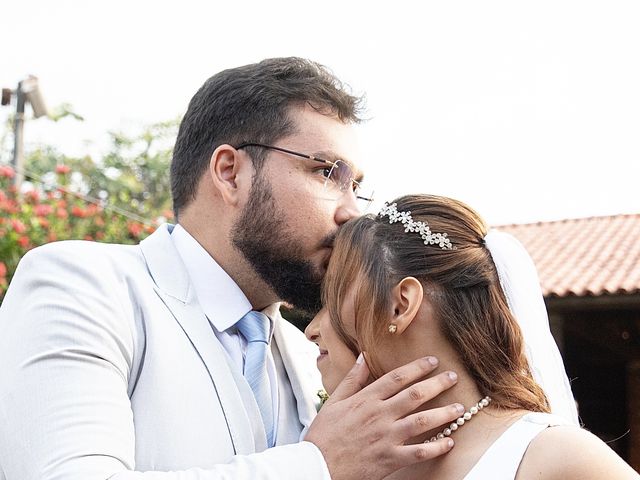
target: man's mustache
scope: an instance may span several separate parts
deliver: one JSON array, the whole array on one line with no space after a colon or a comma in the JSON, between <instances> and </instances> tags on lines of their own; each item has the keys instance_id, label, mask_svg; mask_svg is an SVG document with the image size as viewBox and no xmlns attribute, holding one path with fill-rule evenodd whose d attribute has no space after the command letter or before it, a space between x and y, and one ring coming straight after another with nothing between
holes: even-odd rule
<instances>
[{"instance_id":1,"label":"man's mustache","mask_svg":"<svg viewBox=\"0 0 640 480\"><path fill-rule=\"evenodd\" d=\"M336 238L339 232L339 229L338 229L324 238L321 243L321 246L327 248L333 248L335 241Z\"/></svg>"}]
</instances>

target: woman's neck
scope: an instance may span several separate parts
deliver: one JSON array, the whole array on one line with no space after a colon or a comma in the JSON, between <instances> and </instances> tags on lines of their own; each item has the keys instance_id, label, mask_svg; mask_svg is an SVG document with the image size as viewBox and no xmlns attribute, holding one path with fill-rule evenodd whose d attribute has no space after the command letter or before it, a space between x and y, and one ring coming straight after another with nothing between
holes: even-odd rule
<instances>
[{"instance_id":1,"label":"woman's neck","mask_svg":"<svg viewBox=\"0 0 640 480\"><path fill-rule=\"evenodd\" d=\"M465 413L487 395L487 393L480 391L476 383L471 376L461 364L457 362L442 362L434 374L447 371L453 371L458 375L458 380L455 386L439 395L431 401L424 404L418 411L431 409L448 406L454 404L462 404ZM420 437L413 438L411 443L421 442L435 436L451 424L447 424L438 426ZM461 426L460 430L465 426Z\"/></svg>"},{"instance_id":2,"label":"woman's neck","mask_svg":"<svg viewBox=\"0 0 640 480\"><path fill-rule=\"evenodd\" d=\"M450 435L455 443L454 449L445 455L432 460L405 468L388 477L388 480L397 479L408 480L428 478L435 480L454 478L462 478L471 469L486 450L510 425L526 412L519 410L504 410L490 404L459 427ZM450 405L456 403L463 405L465 413L488 393L480 391L475 381L461 363L453 361L445 361L440 355L441 363L435 374L446 371L455 371L458 376L458 381L455 386L440 395L431 401L423 405L419 410L427 410ZM451 425L454 421L440 425L420 436L412 439L406 443L417 443L422 442L435 436Z\"/></svg>"}]
</instances>

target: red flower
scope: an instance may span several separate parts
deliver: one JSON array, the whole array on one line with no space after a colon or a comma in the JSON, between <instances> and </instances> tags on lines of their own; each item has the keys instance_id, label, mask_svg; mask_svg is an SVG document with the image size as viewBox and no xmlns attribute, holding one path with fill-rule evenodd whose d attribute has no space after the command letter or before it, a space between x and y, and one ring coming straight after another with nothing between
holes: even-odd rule
<instances>
[{"instance_id":1,"label":"red flower","mask_svg":"<svg viewBox=\"0 0 640 480\"><path fill-rule=\"evenodd\" d=\"M14 231L19 234L21 235L25 233L26 231L26 226L20 220L16 219L12 219L11 221L11 225Z\"/></svg>"},{"instance_id":2,"label":"red flower","mask_svg":"<svg viewBox=\"0 0 640 480\"><path fill-rule=\"evenodd\" d=\"M71 210L71 215L79 218L83 218L87 216L86 211L80 207L76 205L74 205Z\"/></svg>"},{"instance_id":3,"label":"red flower","mask_svg":"<svg viewBox=\"0 0 640 480\"><path fill-rule=\"evenodd\" d=\"M7 269L6 264L0 261L0 278L5 277L7 273Z\"/></svg>"},{"instance_id":4,"label":"red flower","mask_svg":"<svg viewBox=\"0 0 640 480\"><path fill-rule=\"evenodd\" d=\"M18 205L16 201L9 199L2 201L1 199L0 202L0 211L5 211L9 213L10 214L19 212L18 211Z\"/></svg>"},{"instance_id":5,"label":"red flower","mask_svg":"<svg viewBox=\"0 0 640 480\"><path fill-rule=\"evenodd\" d=\"M29 246L30 242L29 238L25 236L20 236L17 241L18 241L18 243L21 247L26 248Z\"/></svg>"},{"instance_id":6,"label":"red flower","mask_svg":"<svg viewBox=\"0 0 640 480\"><path fill-rule=\"evenodd\" d=\"M94 216L101 212L102 210L100 206L92 203L90 203L86 205L85 212L85 216L90 217Z\"/></svg>"},{"instance_id":7,"label":"red flower","mask_svg":"<svg viewBox=\"0 0 640 480\"><path fill-rule=\"evenodd\" d=\"M11 179L15 177L15 172L12 167L6 166L0 166L0 178L7 178Z\"/></svg>"},{"instance_id":8,"label":"red flower","mask_svg":"<svg viewBox=\"0 0 640 480\"><path fill-rule=\"evenodd\" d=\"M53 213L53 208L51 205L47 204L40 204L35 206L34 210L34 214L39 217L43 217L49 215Z\"/></svg>"},{"instance_id":9,"label":"red flower","mask_svg":"<svg viewBox=\"0 0 640 480\"><path fill-rule=\"evenodd\" d=\"M62 164L58 164L55 168L55 173L60 174L67 174L71 172L71 168L67 165Z\"/></svg>"},{"instance_id":10,"label":"red flower","mask_svg":"<svg viewBox=\"0 0 640 480\"><path fill-rule=\"evenodd\" d=\"M39 202L40 198L39 192L35 190L29 190L25 194L24 193L25 199L28 203L33 203L35 204Z\"/></svg>"},{"instance_id":11,"label":"red flower","mask_svg":"<svg viewBox=\"0 0 640 480\"><path fill-rule=\"evenodd\" d=\"M58 208L56 211L56 216L59 218L66 218L68 217L68 213L67 212L64 208Z\"/></svg>"},{"instance_id":12,"label":"red flower","mask_svg":"<svg viewBox=\"0 0 640 480\"><path fill-rule=\"evenodd\" d=\"M143 226L142 225L138 223L131 222L127 225L129 232L132 236L137 237L141 234L143 230Z\"/></svg>"}]
</instances>

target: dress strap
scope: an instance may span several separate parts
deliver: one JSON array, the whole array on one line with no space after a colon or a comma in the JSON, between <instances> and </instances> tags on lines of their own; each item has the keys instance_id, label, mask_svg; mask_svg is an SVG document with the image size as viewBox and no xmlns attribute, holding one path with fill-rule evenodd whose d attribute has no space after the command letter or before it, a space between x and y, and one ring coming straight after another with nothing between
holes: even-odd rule
<instances>
[{"instance_id":1,"label":"dress strap","mask_svg":"<svg viewBox=\"0 0 640 480\"><path fill-rule=\"evenodd\" d=\"M464 480L483 480L489 478L493 480L510 480L514 479L523 457L531 441L541 432L551 426L569 424L564 419L550 414L540 413L529 413L520 418L505 431L489 448L466 476Z\"/></svg>"}]
</instances>

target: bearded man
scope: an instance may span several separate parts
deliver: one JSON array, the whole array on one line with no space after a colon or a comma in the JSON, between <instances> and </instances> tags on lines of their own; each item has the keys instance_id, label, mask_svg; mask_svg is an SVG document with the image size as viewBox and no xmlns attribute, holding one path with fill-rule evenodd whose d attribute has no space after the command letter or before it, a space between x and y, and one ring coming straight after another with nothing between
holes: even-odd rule
<instances>
[{"instance_id":1,"label":"bearded man","mask_svg":"<svg viewBox=\"0 0 640 480\"><path fill-rule=\"evenodd\" d=\"M444 453L452 447L449 440L419 445L404 445L406 440L458 416L456 407L409 416L419 406L455 382L445 373L423 380L435 367L428 359L418 360L367 386L367 365L360 361L316 417L320 380L315 364L318 349L279 314L280 300L312 312L319 307L321 282L338 228L359 213L358 201L369 201L362 187L361 163L354 131L360 103L325 67L300 58L277 58L224 71L208 79L192 99L180 127L171 168L172 192L178 225L164 225L136 247L72 241L49 244L29 252L21 262L0 310L0 480L63 479L322 479L381 478L406 465Z\"/></svg>"}]
</instances>

